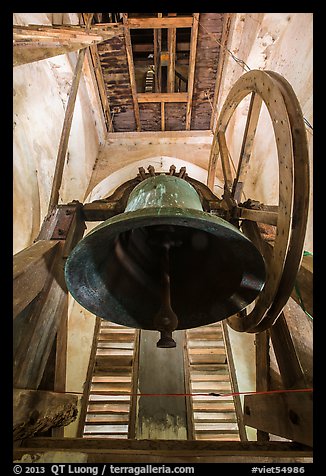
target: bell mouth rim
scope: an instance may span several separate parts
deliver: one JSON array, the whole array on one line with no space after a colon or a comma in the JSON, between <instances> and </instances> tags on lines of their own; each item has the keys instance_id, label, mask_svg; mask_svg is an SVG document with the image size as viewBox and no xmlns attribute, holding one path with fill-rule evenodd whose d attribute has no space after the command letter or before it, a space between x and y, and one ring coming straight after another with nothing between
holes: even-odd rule
<instances>
[{"instance_id":1,"label":"bell mouth rim","mask_svg":"<svg viewBox=\"0 0 326 476\"><path fill-rule=\"evenodd\" d=\"M266 273L265 261L260 252L251 240L246 237L242 232L225 220L221 218L204 211L182 208L173 207L169 208L152 207L134 211L126 212L116 215L101 223L87 234L72 250L65 263L64 272L67 285L69 291L77 302L94 314L104 319L107 319L94 308L94 310L90 303L87 307L85 300L82 304L75 289L70 289L70 286L75 278L70 272L77 254L81 251L81 255L85 254L88 246L93 247L100 234L102 242L107 240L109 247L119 234L136 228L165 224L177 225L191 228L201 230L223 240L227 240L236 246L241 242L244 246L243 251L243 260L249 263L253 257L260 257L259 271L258 276L260 283L254 294L258 295L265 285ZM247 300L240 310L238 305L230 301L229 306L235 306L235 312L238 312L248 306L252 300ZM135 324L128 324L128 327L141 328L146 328L139 326ZM181 324L177 330L188 329ZM216 322L213 317L208 323ZM120 322L111 318L112 322Z\"/></svg>"}]
</instances>

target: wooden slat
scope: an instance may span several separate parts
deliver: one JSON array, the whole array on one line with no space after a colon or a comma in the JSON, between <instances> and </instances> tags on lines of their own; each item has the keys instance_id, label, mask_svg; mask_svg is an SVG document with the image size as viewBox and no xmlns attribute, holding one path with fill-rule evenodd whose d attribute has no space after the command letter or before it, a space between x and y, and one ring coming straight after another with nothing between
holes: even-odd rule
<instances>
[{"instance_id":1,"label":"wooden slat","mask_svg":"<svg viewBox=\"0 0 326 476\"><path fill-rule=\"evenodd\" d=\"M244 421L246 425L310 446L312 446L313 432L312 393L306 393L302 392L298 393L285 392L279 393L260 395L245 395L244 402Z\"/></svg>"},{"instance_id":2,"label":"wooden slat","mask_svg":"<svg viewBox=\"0 0 326 476\"><path fill-rule=\"evenodd\" d=\"M128 414L129 416L129 403L121 404L123 403L111 403L111 402L106 404L104 403L98 404L100 403L91 404L88 406L87 413L91 413L102 414L102 413L109 414Z\"/></svg>"},{"instance_id":3,"label":"wooden slat","mask_svg":"<svg viewBox=\"0 0 326 476\"><path fill-rule=\"evenodd\" d=\"M198 33L199 17L200 13L194 13L193 15L194 21L193 19L193 24L191 32L190 49L189 63L188 82L188 96L186 116L186 130L190 130L191 122L191 118L193 95L194 85L195 67L196 59L197 41Z\"/></svg>"},{"instance_id":4,"label":"wooden slat","mask_svg":"<svg viewBox=\"0 0 326 476\"><path fill-rule=\"evenodd\" d=\"M173 17L151 18L128 18L123 24L128 28L140 29L173 28L190 28L193 23L193 16L184 16L182 17Z\"/></svg>"},{"instance_id":5,"label":"wooden slat","mask_svg":"<svg viewBox=\"0 0 326 476\"><path fill-rule=\"evenodd\" d=\"M122 433L126 434L128 430L128 425L122 425L124 424L118 425L92 425L86 424L84 428L84 434L91 433L95 433L100 434L104 433L117 435Z\"/></svg>"},{"instance_id":6,"label":"wooden slat","mask_svg":"<svg viewBox=\"0 0 326 476\"><path fill-rule=\"evenodd\" d=\"M55 240L41 240L13 256L13 316L14 318L42 291L50 271L52 262L58 250L58 245L59 241Z\"/></svg>"}]
</instances>

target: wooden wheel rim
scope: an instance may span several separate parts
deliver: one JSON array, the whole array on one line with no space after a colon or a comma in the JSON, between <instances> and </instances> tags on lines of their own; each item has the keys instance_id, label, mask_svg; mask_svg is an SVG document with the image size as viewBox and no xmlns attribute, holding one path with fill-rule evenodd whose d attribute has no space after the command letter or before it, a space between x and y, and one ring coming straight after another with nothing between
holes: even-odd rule
<instances>
[{"instance_id":1,"label":"wooden wheel rim","mask_svg":"<svg viewBox=\"0 0 326 476\"><path fill-rule=\"evenodd\" d=\"M267 280L263 290L257 299L253 310L246 316L235 315L227 319L228 325L238 331L259 332L271 326L280 314L292 291L296 275L301 262L307 220L309 197L309 165L307 141L303 118L300 106L292 88L286 80L276 73L268 71L253 70L243 75L233 86L228 95L221 111L217 126L218 133L225 133L231 117L240 103L248 94L253 93L259 95L266 106L271 119L276 143L279 168L279 201L276 236L270 264L267 268Z\"/></svg>"}]
</instances>

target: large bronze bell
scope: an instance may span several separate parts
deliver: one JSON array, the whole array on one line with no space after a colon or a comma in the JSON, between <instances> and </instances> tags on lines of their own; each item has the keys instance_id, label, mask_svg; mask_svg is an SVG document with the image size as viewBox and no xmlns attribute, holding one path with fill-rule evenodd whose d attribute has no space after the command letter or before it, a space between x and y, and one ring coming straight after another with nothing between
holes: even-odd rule
<instances>
[{"instance_id":1,"label":"large bronze bell","mask_svg":"<svg viewBox=\"0 0 326 476\"><path fill-rule=\"evenodd\" d=\"M161 174L146 179L137 185L131 193L125 211L103 222L78 243L68 258L65 267L65 276L68 289L74 298L84 307L97 316L128 327L161 331L161 337L157 347L174 347L172 332L177 329L188 329L220 321L242 310L257 297L265 283L265 267L263 259L256 247L234 226L222 219L203 211L199 196L193 186L179 177Z\"/></svg>"}]
</instances>

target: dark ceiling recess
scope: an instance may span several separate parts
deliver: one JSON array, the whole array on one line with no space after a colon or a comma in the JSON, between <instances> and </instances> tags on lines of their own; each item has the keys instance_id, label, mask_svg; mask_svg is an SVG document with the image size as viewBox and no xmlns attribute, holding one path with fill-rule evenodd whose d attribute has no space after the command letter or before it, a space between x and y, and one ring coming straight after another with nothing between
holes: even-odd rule
<instances>
[{"instance_id":1,"label":"dark ceiling recess","mask_svg":"<svg viewBox=\"0 0 326 476\"><path fill-rule=\"evenodd\" d=\"M100 44L98 50L107 94L113 119L114 132L176 130L208 130L210 126L218 65L224 13L202 13L198 14L188 13L134 13L122 14L103 13L95 15L95 23L117 23L117 36Z\"/></svg>"}]
</instances>

